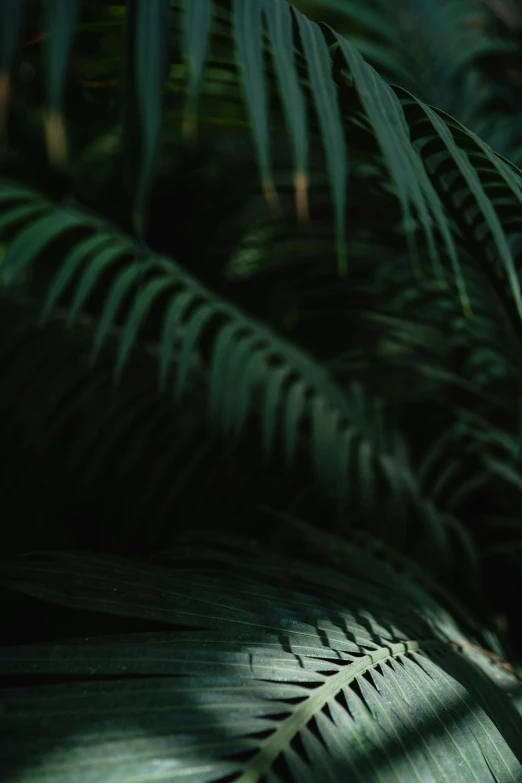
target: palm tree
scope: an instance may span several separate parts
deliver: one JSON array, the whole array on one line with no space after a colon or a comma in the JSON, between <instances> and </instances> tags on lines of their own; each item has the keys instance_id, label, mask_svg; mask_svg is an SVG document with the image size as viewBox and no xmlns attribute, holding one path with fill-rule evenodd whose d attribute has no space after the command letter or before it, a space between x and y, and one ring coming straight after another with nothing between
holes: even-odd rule
<instances>
[{"instance_id":1,"label":"palm tree","mask_svg":"<svg viewBox=\"0 0 522 783\"><path fill-rule=\"evenodd\" d=\"M522 298L518 279L522 196L518 3L458 1L306 0L130 0L123 2L56 0L29 4L0 2L0 129L3 145L0 191L0 336L3 484L9 540L0 570L9 643L0 648L2 781L242 781L517 781L522 779L522 710L515 628L506 634L507 605L497 617L493 585L509 571L520 587L521 391Z\"/></svg>"}]
</instances>

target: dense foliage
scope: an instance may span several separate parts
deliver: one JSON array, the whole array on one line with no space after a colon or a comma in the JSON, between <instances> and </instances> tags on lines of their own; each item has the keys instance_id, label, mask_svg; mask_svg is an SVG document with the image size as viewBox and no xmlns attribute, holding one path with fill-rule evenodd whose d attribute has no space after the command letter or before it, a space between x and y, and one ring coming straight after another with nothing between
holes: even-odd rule
<instances>
[{"instance_id":1,"label":"dense foliage","mask_svg":"<svg viewBox=\"0 0 522 783\"><path fill-rule=\"evenodd\" d=\"M0 576L6 642L0 649L0 766L2 782L75 783L174 781L423 781L522 781L522 628L517 620L522 577L522 298L519 281L522 249L522 4L517 0L124 0L0 0L0 405L5 544Z\"/></svg>"}]
</instances>

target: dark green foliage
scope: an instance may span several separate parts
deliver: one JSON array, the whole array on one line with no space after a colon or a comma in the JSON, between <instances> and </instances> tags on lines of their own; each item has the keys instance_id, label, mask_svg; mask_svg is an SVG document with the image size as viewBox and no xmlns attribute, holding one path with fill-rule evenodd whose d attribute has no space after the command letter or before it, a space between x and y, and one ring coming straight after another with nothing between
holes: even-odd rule
<instances>
[{"instance_id":1,"label":"dark green foliage","mask_svg":"<svg viewBox=\"0 0 522 783\"><path fill-rule=\"evenodd\" d=\"M178 0L45 3L0 3L2 107L9 110L0 181L0 411L6 559L0 567L8 641L0 650L4 708L0 712L0 769L6 781L275 781L521 781L519 658L522 648L509 594L522 588L520 516L522 494L522 299L519 282L521 244L520 29L512 19L472 0L367 0Z\"/></svg>"}]
</instances>

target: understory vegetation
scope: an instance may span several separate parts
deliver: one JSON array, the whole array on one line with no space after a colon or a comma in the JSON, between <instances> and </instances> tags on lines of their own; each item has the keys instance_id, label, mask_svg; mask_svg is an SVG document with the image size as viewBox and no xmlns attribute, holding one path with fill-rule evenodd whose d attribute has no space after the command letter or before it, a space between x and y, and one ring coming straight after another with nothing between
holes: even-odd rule
<instances>
[{"instance_id":1,"label":"understory vegetation","mask_svg":"<svg viewBox=\"0 0 522 783\"><path fill-rule=\"evenodd\" d=\"M522 782L522 292L522 0L196 0L0 0L0 485L4 508L0 590L3 636L0 652L0 779L2 783L255 783Z\"/></svg>"}]
</instances>

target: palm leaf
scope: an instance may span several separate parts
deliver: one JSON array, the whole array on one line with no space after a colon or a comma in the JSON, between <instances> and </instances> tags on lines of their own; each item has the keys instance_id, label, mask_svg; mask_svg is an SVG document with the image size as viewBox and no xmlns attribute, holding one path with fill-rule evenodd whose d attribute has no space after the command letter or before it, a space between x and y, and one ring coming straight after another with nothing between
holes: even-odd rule
<instances>
[{"instance_id":1,"label":"palm leaf","mask_svg":"<svg viewBox=\"0 0 522 783\"><path fill-rule=\"evenodd\" d=\"M129 54L133 59L136 81L129 88L134 91L132 99L136 102L136 112L132 116L138 118L140 130L140 165L135 197L136 201L134 211L135 226L140 234L143 230L145 203L151 184L156 165L162 121L162 103L167 61L168 23L169 0L151 0L151 2L132 2L128 8L134 26L134 37L135 49ZM132 8L135 4L135 15Z\"/></svg>"},{"instance_id":2,"label":"palm leaf","mask_svg":"<svg viewBox=\"0 0 522 783\"><path fill-rule=\"evenodd\" d=\"M47 0L46 6L48 34L46 52L47 78L46 82L47 90L48 112L45 125L49 158L54 165L60 166L65 163L67 156L67 150L65 124L63 113L63 99L70 55L81 0Z\"/></svg>"},{"instance_id":3,"label":"palm leaf","mask_svg":"<svg viewBox=\"0 0 522 783\"><path fill-rule=\"evenodd\" d=\"M194 66L183 71L190 102L196 101L204 85L209 48L209 31L212 18L219 18L220 47L228 36L230 52L227 65L219 72L230 81L230 66L237 59L244 89L244 99L255 139L262 179L272 183L268 121L267 88L275 85L265 66L264 51L273 53L282 104L296 153L297 190L302 193L301 167L305 165L306 133L299 106L306 87L308 109L315 106L335 209L339 259L343 256L346 148L342 141L347 123L340 110L337 97L343 102L351 88L337 78L337 94L330 77L337 68L326 50L331 38L327 28L315 26L294 8L289 16L284 0L272 0L267 4L253 4L257 22L246 27L242 15L247 7L243 2L233 6L231 16L213 4L203 6L205 23L196 34L193 19L184 6L181 18L182 53ZM368 66L349 42L339 36L335 61L349 66L369 128L377 137L404 213L404 224L411 239L411 249L416 267L414 233L417 218L423 229L436 275L442 282L444 259L435 239L434 230L442 234L445 252L451 263L464 308L468 308L467 297L453 238L448 230L441 191L427 176L415 145L411 143L410 132L417 123L418 112L412 121L403 113L412 101L397 92L400 100L372 68ZM143 201L151 181L158 147L163 79L162 65L166 43L166 8L162 5L158 16L150 4L136 1L136 16L129 15L129 51L136 52L150 48L151 55L138 56L139 74L129 60L128 69L129 92L137 107L128 113L128 123L142 126L143 138L133 150L131 163L140 167L142 184L139 189ZM513 295L517 296L510 253L491 198L484 198L463 156L468 140L462 136L452 142L439 123L441 118L432 114L430 118L431 135L445 141L445 161L450 168L464 176L466 188L481 209L483 226L492 232L495 248L502 258L509 276ZM295 52L300 69L298 83L290 67L283 70L282 47L289 49L292 37L290 18L295 18L301 37ZM491 163L494 153L483 144L481 158L486 157ZM306 81L301 66L307 65L310 81ZM143 12L149 21L137 24ZM273 187L270 183L264 190L273 193ZM519 185L520 173L513 171ZM64 65L55 71L63 74ZM412 210L416 220L409 219Z\"/></svg>"},{"instance_id":4,"label":"palm leaf","mask_svg":"<svg viewBox=\"0 0 522 783\"><path fill-rule=\"evenodd\" d=\"M184 52L187 62L189 75L188 96L185 111L184 126L185 134L189 139L194 138L197 119L197 100L201 87L202 74L207 53L211 30L213 6L211 0L204 0L198 4L185 0L183 8Z\"/></svg>"},{"instance_id":5,"label":"palm leaf","mask_svg":"<svg viewBox=\"0 0 522 783\"><path fill-rule=\"evenodd\" d=\"M310 76L313 96L324 142L327 168L332 190L336 216L337 249L340 273L346 273L346 253L344 232L348 167L342 125L338 107L335 87L327 74L331 61L326 41L319 26L299 14L297 16L301 38Z\"/></svg>"},{"instance_id":6,"label":"palm leaf","mask_svg":"<svg viewBox=\"0 0 522 783\"><path fill-rule=\"evenodd\" d=\"M11 71L16 53L19 45L19 39L22 26L24 7L22 0L4 0L0 5L0 88L1 92L0 99L0 131L2 144L5 131L10 87Z\"/></svg>"},{"instance_id":7,"label":"palm leaf","mask_svg":"<svg viewBox=\"0 0 522 783\"><path fill-rule=\"evenodd\" d=\"M252 121L252 127L258 155L263 192L270 206L276 209L277 197L273 185L270 162L267 97L263 63L262 36L262 20L263 4L254 0L234 0L233 7L234 28L238 54L238 62L242 72L245 98Z\"/></svg>"},{"instance_id":8,"label":"palm leaf","mask_svg":"<svg viewBox=\"0 0 522 783\"><path fill-rule=\"evenodd\" d=\"M430 498L423 496L409 462L395 450L397 441L391 434L383 440L380 426L376 426L371 409L364 415L327 370L302 350L209 291L172 260L149 253L109 225L78 210L58 209L42 200L44 215L26 224L12 237L1 265L13 285L23 273L30 276L43 251L59 239L79 230L83 233L73 245L49 285L43 311L46 318L68 288L66 324L75 324L101 274L112 270L112 282L106 287L98 321L93 323L93 358L99 355L115 325L122 331L113 371L119 379L146 324L146 313L158 300L157 316L165 327L154 349L161 388L174 379L176 395L184 393L198 353L207 372L210 414L217 419L224 432L242 432L252 415L260 415L266 445L276 448L273 438L275 431L290 462L304 449L312 457L319 485L341 511L351 492L366 498L367 523L379 524L374 513L372 497L379 486L388 487L400 507L405 500L417 525L420 520L433 547L428 561L446 568L451 561L445 518L439 516ZM9 208L9 183L0 192L5 218L20 211L20 189L13 190L14 202ZM202 349L210 333L212 347L206 359ZM27 189L28 205L33 206L35 193ZM171 363L174 349L179 349L176 364ZM310 436L304 434L310 426Z\"/></svg>"},{"instance_id":9,"label":"palm leaf","mask_svg":"<svg viewBox=\"0 0 522 783\"><path fill-rule=\"evenodd\" d=\"M177 549L167 568L100 556L60 553L27 556L2 566L1 581L9 588L72 608L152 619L193 629L9 647L0 650L0 670L5 673L41 675L43 684L3 689L1 723L9 729L10 741L0 756L5 781L22 773L27 780L82 781L111 774L114 780L153 777L160 770L164 780L220 780L230 776L243 783L284 776L288 780L336 780L348 774L358 780L453 781L456 767L462 780L516 781L520 773L521 717L497 683L513 677L459 629L440 607L428 616L423 589L411 590L398 574L389 584L384 602L382 589L342 559L338 567L291 559L233 539L206 548L200 539ZM48 675L81 678L77 683L44 684Z\"/></svg>"},{"instance_id":10,"label":"palm leaf","mask_svg":"<svg viewBox=\"0 0 522 783\"><path fill-rule=\"evenodd\" d=\"M295 166L294 185L296 193L296 209L298 217L302 220L306 219L308 212L307 196L308 178L308 135L306 107L303 93L300 85L295 62L295 52L291 11L288 5L277 0L264 0L264 9L272 45L272 50L289 132L292 138Z\"/></svg>"}]
</instances>

